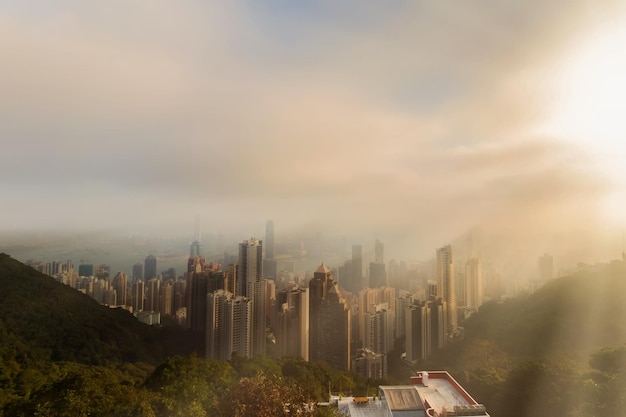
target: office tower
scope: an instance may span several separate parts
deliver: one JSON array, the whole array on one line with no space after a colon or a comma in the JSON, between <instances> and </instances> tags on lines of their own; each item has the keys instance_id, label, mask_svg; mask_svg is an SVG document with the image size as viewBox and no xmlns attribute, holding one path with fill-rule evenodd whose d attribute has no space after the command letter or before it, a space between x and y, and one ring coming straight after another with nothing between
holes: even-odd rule
<instances>
[{"instance_id":1,"label":"office tower","mask_svg":"<svg viewBox=\"0 0 626 417\"><path fill-rule=\"evenodd\" d=\"M79 266L78 273L80 277L87 277L94 276L94 265L92 264L80 264Z\"/></svg>"},{"instance_id":2,"label":"office tower","mask_svg":"<svg viewBox=\"0 0 626 417\"><path fill-rule=\"evenodd\" d=\"M115 276L112 281L112 287L116 292L118 305L126 306L128 302L127 298L128 278L126 274L122 272L118 272Z\"/></svg>"},{"instance_id":3,"label":"office tower","mask_svg":"<svg viewBox=\"0 0 626 417\"><path fill-rule=\"evenodd\" d=\"M263 267L264 277L274 280L277 278L277 270L275 257L274 252L274 224L272 220L268 220L266 225L265 244L264 246L265 252L263 263Z\"/></svg>"},{"instance_id":4,"label":"office tower","mask_svg":"<svg viewBox=\"0 0 626 417\"><path fill-rule=\"evenodd\" d=\"M349 291L353 292L357 292L364 288L363 281L363 274L362 267L363 263L362 254L362 245L352 245L351 274L351 278Z\"/></svg>"},{"instance_id":5,"label":"office tower","mask_svg":"<svg viewBox=\"0 0 626 417\"><path fill-rule=\"evenodd\" d=\"M187 306L187 319L189 323L189 327L193 332L198 333L204 332L206 327L207 301L207 295L220 289L224 290L223 283L223 273L220 271L205 271L201 272L191 272L188 278L187 288L189 296Z\"/></svg>"},{"instance_id":6,"label":"office tower","mask_svg":"<svg viewBox=\"0 0 626 417\"><path fill-rule=\"evenodd\" d=\"M274 259L274 224L272 220L268 220L266 224L265 243L265 259Z\"/></svg>"},{"instance_id":7,"label":"office tower","mask_svg":"<svg viewBox=\"0 0 626 417\"><path fill-rule=\"evenodd\" d=\"M158 312L159 310L160 289L160 285L161 281L156 278L150 278L146 283L145 294L146 292L146 299L144 307L144 311L151 311Z\"/></svg>"},{"instance_id":8,"label":"office tower","mask_svg":"<svg viewBox=\"0 0 626 417\"><path fill-rule=\"evenodd\" d=\"M309 318L310 322L309 355L311 361L322 361L337 369L349 370L351 365L350 356L350 348L351 336L350 332L351 314L345 299L340 294L338 285L334 280L329 269L322 264L317 270L309 283Z\"/></svg>"},{"instance_id":9,"label":"office tower","mask_svg":"<svg viewBox=\"0 0 626 417\"><path fill-rule=\"evenodd\" d=\"M554 277L553 266L553 257L547 253L539 257L539 262L538 260L539 265L540 279L544 281L550 280Z\"/></svg>"},{"instance_id":10,"label":"office tower","mask_svg":"<svg viewBox=\"0 0 626 417\"><path fill-rule=\"evenodd\" d=\"M437 296L445 301L447 308L447 318L448 332L451 333L457 330L457 308L455 288L455 281L453 255L452 247L448 245L441 248L436 251L437 267L437 276L438 280L437 287L438 292Z\"/></svg>"},{"instance_id":11,"label":"office tower","mask_svg":"<svg viewBox=\"0 0 626 417\"><path fill-rule=\"evenodd\" d=\"M145 289L143 280L137 280L133 283L132 292L132 302L133 312L139 312L144 310Z\"/></svg>"},{"instance_id":12,"label":"office tower","mask_svg":"<svg viewBox=\"0 0 626 417\"><path fill-rule=\"evenodd\" d=\"M385 267L385 263L379 263L373 262L369 264L369 288L374 288L381 287L387 285L387 280Z\"/></svg>"},{"instance_id":13,"label":"office tower","mask_svg":"<svg viewBox=\"0 0 626 417\"><path fill-rule=\"evenodd\" d=\"M376 239L375 244L375 262L378 263L384 263L384 245L380 240Z\"/></svg>"},{"instance_id":14,"label":"office tower","mask_svg":"<svg viewBox=\"0 0 626 417\"><path fill-rule=\"evenodd\" d=\"M401 291L400 295L396 298L395 319L395 326L394 335L395 339L400 338L406 334L406 310L412 302L412 299L410 295L407 291Z\"/></svg>"},{"instance_id":15,"label":"office tower","mask_svg":"<svg viewBox=\"0 0 626 417\"><path fill-rule=\"evenodd\" d=\"M465 306L477 308L481 306L483 302L483 280L482 265L480 259L476 258L468 259L465 270L465 295L466 299Z\"/></svg>"},{"instance_id":16,"label":"office tower","mask_svg":"<svg viewBox=\"0 0 626 417\"><path fill-rule=\"evenodd\" d=\"M406 336L405 342L406 350L406 359L414 364L417 360L429 358L431 353L431 325L432 321L430 308L428 303L424 302L419 304L412 304L407 307L405 312L406 324L405 332Z\"/></svg>"},{"instance_id":17,"label":"office tower","mask_svg":"<svg viewBox=\"0 0 626 417\"><path fill-rule=\"evenodd\" d=\"M432 353L447 346L447 335L449 326L447 322L449 316L446 302L440 299L428 302L431 316L430 333L430 352Z\"/></svg>"},{"instance_id":18,"label":"office tower","mask_svg":"<svg viewBox=\"0 0 626 417\"><path fill-rule=\"evenodd\" d=\"M200 245L198 241L197 240L193 242L192 243L190 247L190 253L189 258L193 258L200 257Z\"/></svg>"},{"instance_id":19,"label":"office tower","mask_svg":"<svg viewBox=\"0 0 626 417\"><path fill-rule=\"evenodd\" d=\"M308 362L309 358L309 292L308 288L298 288L297 286L290 289L278 291L276 298L277 310L274 321L274 327L277 348L276 350L278 356L300 357Z\"/></svg>"},{"instance_id":20,"label":"office tower","mask_svg":"<svg viewBox=\"0 0 626 417\"><path fill-rule=\"evenodd\" d=\"M144 278L144 271L143 264L139 262L133 265L132 274L133 279L134 281L139 280Z\"/></svg>"},{"instance_id":21,"label":"office tower","mask_svg":"<svg viewBox=\"0 0 626 417\"><path fill-rule=\"evenodd\" d=\"M241 295L252 299L253 307L252 342L253 355L261 354L265 354L266 326L266 317L265 312L266 286L262 276L262 241L252 238L239 244L239 252L237 276L237 295Z\"/></svg>"},{"instance_id":22,"label":"office tower","mask_svg":"<svg viewBox=\"0 0 626 417\"><path fill-rule=\"evenodd\" d=\"M187 307L187 296L186 298L187 281L183 279L177 279L173 284L173 303L172 310L175 314L179 309ZM185 313L185 320L186 318L186 311Z\"/></svg>"},{"instance_id":23,"label":"office tower","mask_svg":"<svg viewBox=\"0 0 626 417\"><path fill-rule=\"evenodd\" d=\"M150 255L145 258L144 265L144 279L147 280L158 277L157 276L157 258L151 255Z\"/></svg>"},{"instance_id":24,"label":"office tower","mask_svg":"<svg viewBox=\"0 0 626 417\"><path fill-rule=\"evenodd\" d=\"M170 282L165 283L161 286L160 291L159 310L162 315L170 316L176 311L173 308L173 294L174 289L173 282L169 281Z\"/></svg>"}]
</instances>

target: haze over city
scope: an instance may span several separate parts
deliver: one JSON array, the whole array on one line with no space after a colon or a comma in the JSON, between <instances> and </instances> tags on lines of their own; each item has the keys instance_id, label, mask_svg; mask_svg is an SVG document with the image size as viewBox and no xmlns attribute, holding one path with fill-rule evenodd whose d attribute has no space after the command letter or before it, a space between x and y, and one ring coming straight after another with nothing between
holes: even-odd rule
<instances>
[{"instance_id":1,"label":"haze over city","mask_svg":"<svg viewBox=\"0 0 626 417\"><path fill-rule=\"evenodd\" d=\"M485 250L506 247L533 260L545 250L568 262L606 260L621 254L623 222L620 210L626 200L622 162L626 152L622 139L626 132L619 109L624 108L626 59L625 7L622 1L602 2L579 0L561 4L535 1L520 3L397 2L392 4L369 2L231 2L219 5L159 2L49 2L34 4L4 2L0 8L0 47L5 55L0 78L0 132L5 150L0 155L0 228L6 236L35 231L115 230L129 233L192 235L196 216L200 217L203 232L262 237L265 220L275 219L277 236L345 236L348 244L384 240L390 254L418 259L433 256L434 249L480 228Z\"/></svg>"}]
</instances>

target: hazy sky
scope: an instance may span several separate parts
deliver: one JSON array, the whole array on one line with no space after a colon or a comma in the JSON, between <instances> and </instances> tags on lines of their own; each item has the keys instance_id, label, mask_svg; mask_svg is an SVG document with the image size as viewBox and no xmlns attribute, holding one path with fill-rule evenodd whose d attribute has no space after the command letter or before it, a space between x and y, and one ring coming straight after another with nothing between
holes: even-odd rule
<instances>
[{"instance_id":1,"label":"hazy sky","mask_svg":"<svg viewBox=\"0 0 626 417\"><path fill-rule=\"evenodd\" d=\"M624 2L591 0L547 1L251 1L247 2L123 1L0 1L0 214L0 229L63 228L155 228L160 225L191 229L198 214L205 230L263 232L265 219L274 218L277 231L305 227L365 237L401 237L427 248L439 247L479 223L496 234L545 236L547 248L589 228L622 227L626 150L624 145L626 45Z\"/></svg>"}]
</instances>

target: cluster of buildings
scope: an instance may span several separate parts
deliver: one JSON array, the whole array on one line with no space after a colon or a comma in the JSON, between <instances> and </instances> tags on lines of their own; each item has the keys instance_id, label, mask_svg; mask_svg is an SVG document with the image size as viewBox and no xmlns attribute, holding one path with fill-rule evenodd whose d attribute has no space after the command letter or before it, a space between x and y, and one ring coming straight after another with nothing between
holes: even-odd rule
<instances>
[{"instance_id":1,"label":"cluster of buildings","mask_svg":"<svg viewBox=\"0 0 626 417\"><path fill-rule=\"evenodd\" d=\"M352 246L352 258L333 270L322 262L311 275L298 277L278 270L274 246L274 225L270 220L266 226L265 241L252 238L239 243L236 256L224 256L222 263L208 261L202 254L199 242L195 240L191 245L185 273L179 278L173 269L157 273L157 258L150 255L143 262L134 265L131 278L120 271L111 278L108 266L81 264L76 272L71 263L30 264L35 268L111 307L117 306L130 310L142 321L152 324L159 323L162 316L172 317L203 341L205 356L210 359L229 360L234 355L249 357L260 354L300 357L309 361L322 361L337 369L353 370L371 378L384 378L387 373L387 358L391 350L402 351L402 346L394 346L403 339L407 362L413 363L428 358L460 332L459 320L482 304L484 297L483 271L480 258L468 258L461 273L455 269L455 259L450 245L438 249L432 269L419 276L420 285L403 286L389 278L401 276L402 265L390 261L388 275L384 257L384 244L376 239L372 261L364 271L363 249L360 245Z\"/></svg>"}]
</instances>

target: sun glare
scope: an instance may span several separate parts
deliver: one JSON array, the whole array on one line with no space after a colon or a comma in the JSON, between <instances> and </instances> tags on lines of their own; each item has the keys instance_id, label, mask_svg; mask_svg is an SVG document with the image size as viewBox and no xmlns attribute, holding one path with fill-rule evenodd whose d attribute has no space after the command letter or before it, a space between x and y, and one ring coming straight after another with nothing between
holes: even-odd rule
<instances>
[{"instance_id":1,"label":"sun glare","mask_svg":"<svg viewBox=\"0 0 626 417\"><path fill-rule=\"evenodd\" d=\"M623 226L623 208L626 204L626 17L614 23L605 25L587 38L562 66L555 84L560 97L556 100L553 116L549 119L544 131L550 135L578 145L596 162L594 168L600 170L614 186L613 194L607 196L604 207L606 220L611 224Z\"/></svg>"}]
</instances>

